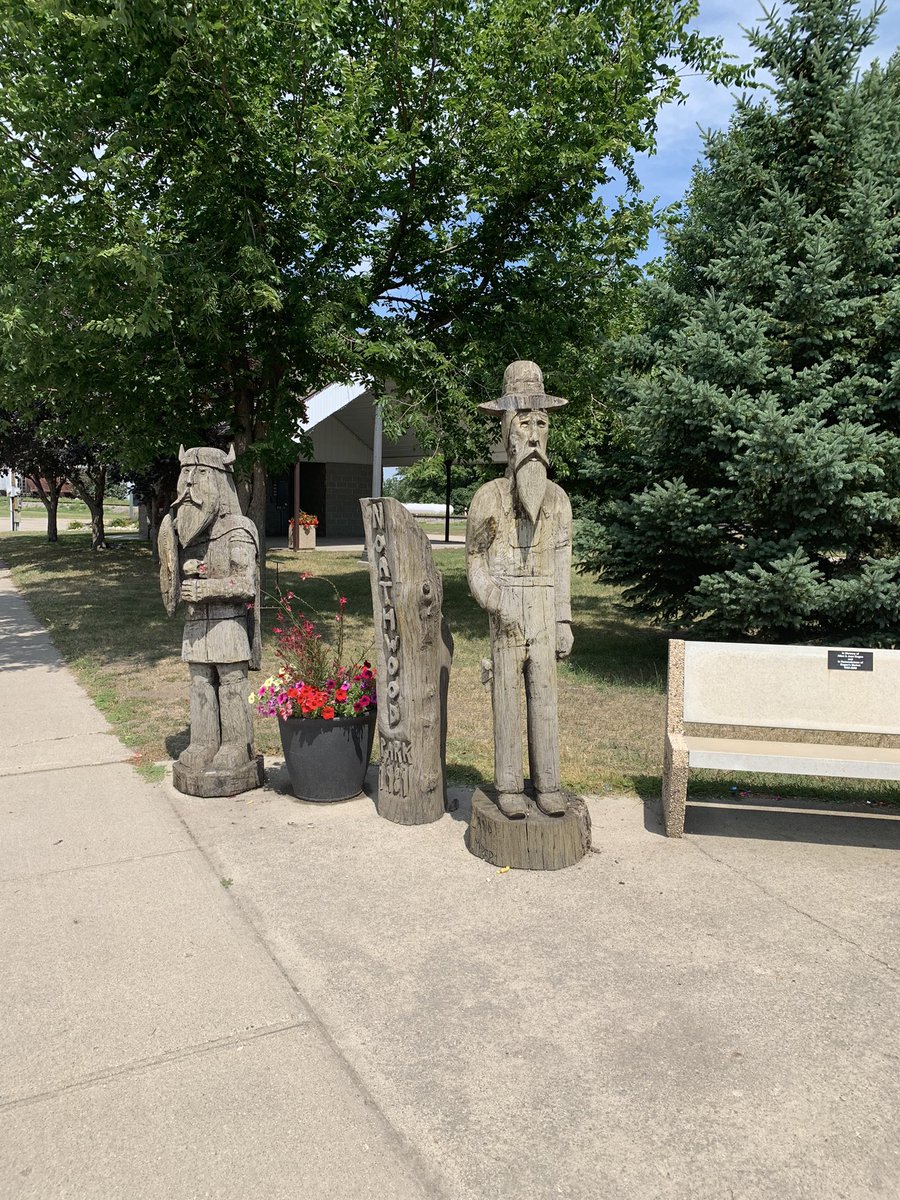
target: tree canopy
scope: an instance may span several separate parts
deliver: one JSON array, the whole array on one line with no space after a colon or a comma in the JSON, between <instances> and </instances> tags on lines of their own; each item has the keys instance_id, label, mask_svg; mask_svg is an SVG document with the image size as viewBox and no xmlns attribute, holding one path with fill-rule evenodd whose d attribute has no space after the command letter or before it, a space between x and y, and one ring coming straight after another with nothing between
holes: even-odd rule
<instances>
[{"instance_id":1,"label":"tree canopy","mask_svg":"<svg viewBox=\"0 0 900 1200\"><path fill-rule=\"evenodd\" d=\"M799 0L786 17L771 15L750 37L758 62L774 79L769 99L740 101L727 132L710 136L657 278L644 291L642 332L619 341L622 426L618 447L595 459L586 472L608 498L582 530L584 563L625 586L627 599L659 621L689 623L713 636L895 642L900 628L900 208L900 55L857 75L859 54L873 39L878 12L864 18L851 0Z\"/></svg>"},{"instance_id":2,"label":"tree canopy","mask_svg":"<svg viewBox=\"0 0 900 1200\"><path fill-rule=\"evenodd\" d=\"M432 445L490 440L469 418L473 403L495 388L507 360L534 356L570 397L590 396L594 365L588 347L614 323L636 271L631 261L651 222L650 206L636 195L632 154L653 147L658 107L680 95L680 69L730 75L716 42L691 30L696 0L587 0L576 5L530 0L194 0L4 0L0 22L4 68L0 99L0 313L7 346L0 361L0 405L53 405L62 427L92 430L119 447L123 468L135 471L217 426L234 434L246 460L278 461L286 452L306 395L326 382L359 377L393 389L388 419L414 428ZM604 197L615 179L623 198L610 207Z\"/></svg>"}]
</instances>

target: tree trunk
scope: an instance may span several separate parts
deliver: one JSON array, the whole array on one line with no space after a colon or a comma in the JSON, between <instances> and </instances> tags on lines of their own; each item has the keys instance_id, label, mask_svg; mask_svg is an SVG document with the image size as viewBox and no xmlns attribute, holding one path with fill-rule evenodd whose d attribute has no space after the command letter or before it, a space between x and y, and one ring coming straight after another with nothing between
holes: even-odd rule
<instances>
[{"instance_id":1,"label":"tree trunk","mask_svg":"<svg viewBox=\"0 0 900 1200\"><path fill-rule=\"evenodd\" d=\"M567 793L567 807L563 816L546 816L531 801L526 819L511 819L503 814L496 803L495 789L476 788L473 795L470 825L466 837L466 844L472 854L496 866L530 870L555 870L575 865L591 848L591 825L589 812L583 799Z\"/></svg>"},{"instance_id":2,"label":"tree trunk","mask_svg":"<svg viewBox=\"0 0 900 1200\"><path fill-rule=\"evenodd\" d=\"M48 515L47 524L47 542L54 543L58 541L58 514L59 490L52 490L46 506Z\"/></svg>"},{"instance_id":3,"label":"tree trunk","mask_svg":"<svg viewBox=\"0 0 900 1200\"><path fill-rule=\"evenodd\" d=\"M261 592L266 592L266 510L267 472L265 466L256 458L250 470L244 472L236 481L242 512L256 524L259 541L259 564ZM255 420L253 399L249 392L243 391L236 396L234 408L235 450L238 455L246 453L254 442L264 439L267 433L266 425Z\"/></svg>"},{"instance_id":4,"label":"tree trunk","mask_svg":"<svg viewBox=\"0 0 900 1200\"><path fill-rule=\"evenodd\" d=\"M176 494L176 489L165 481L154 481L151 486L151 490L148 498L145 502L148 516L149 529L148 533L153 560L159 563L158 540L160 527L164 516L170 509Z\"/></svg>"},{"instance_id":5,"label":"tree trunk","mask_svg":"<svg viewBox=\"0 0 900 1200\"><path fill-rule=\"evenodd\" d=\"M58 541L58 505L62 487L65 481L63 477L51 475L47 479L48 486L46 490L40 476L28 476L35 486L41 500L47 510L47 542L54 543Z\"/></svg>"},{"instance_id":6,"label":"tree trunk","mask_svg":"<svg viewBox=\"0 0 900 1200\"><path fill-rule=\"evenodd\" d=\"M110 548L105 536L103 507L107 473L107 469L104 465L73 474L72 485L76 493L88 508L91 515L92 537L91 546L93 550L102 550Z\"/></svg>"}]
</instances>

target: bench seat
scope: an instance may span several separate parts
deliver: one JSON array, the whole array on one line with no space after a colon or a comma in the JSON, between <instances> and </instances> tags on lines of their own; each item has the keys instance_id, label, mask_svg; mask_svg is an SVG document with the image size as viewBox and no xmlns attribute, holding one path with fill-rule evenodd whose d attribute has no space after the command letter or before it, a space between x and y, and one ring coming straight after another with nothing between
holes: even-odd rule
<instances>
[{"instance_id":1,"label":"bench seat","mask_svg":"<svg viewBox=\"0 0 900 1200\"><path fill-rule=\"evenodd\" d=\"M870 778L880 780L900 780L900 749L875 747L707 737L686 735L683 739L690 766L720 770L850 778Z\"/></svg>"}]
</instances>

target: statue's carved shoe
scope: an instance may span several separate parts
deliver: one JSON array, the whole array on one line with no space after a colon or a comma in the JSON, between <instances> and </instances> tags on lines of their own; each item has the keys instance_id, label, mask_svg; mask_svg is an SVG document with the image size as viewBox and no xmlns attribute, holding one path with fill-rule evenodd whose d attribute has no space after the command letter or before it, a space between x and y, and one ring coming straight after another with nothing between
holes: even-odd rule
<instances>
[{"instance_id":1,"label":"statue's carved shoe","mask_svg":"<svg viewBox=\"0 0 900 1200\"><path fill-rule=\"evenodd\" d=\"M542 793L538 792L535 797L537 805L544 814L552 816L560 816L564 815L567 809L567 804L565 794L560 791Z\"/></svg>"},{"instance_id":2,"label":"statue's carved shoe","mask_svg":"<svg viewBox=\"0 0 900 1200\"><path fill-rule=\"evenodd\" d=\"M513 819L526 818L528 811L528 799L524 793L511 793L497 792L497 803L500 810L507 817Z\"/></svg>"},{"instance_id":3,"label":"statue's carved shoe","mask_svg":"<svg viewBox=\"0 0 900 1200\"><path fill-rule=\"evenodd\" d=\"M191 743L181 754L177 761L186 769L191 771L202 770L209 766L217 754L218 746L200 743Z\"/></svg>"},{"instance_id":4,"label":"statue's carved shoe","mask_svg":"<svg viewBox=\"0 0 900 1200\"><path fill-rule=\"evenodd\" d=\"M249 760L245 743L223 743L210 763L212 769L223 771L245 768Z\"/></svg>"}]
</instances>

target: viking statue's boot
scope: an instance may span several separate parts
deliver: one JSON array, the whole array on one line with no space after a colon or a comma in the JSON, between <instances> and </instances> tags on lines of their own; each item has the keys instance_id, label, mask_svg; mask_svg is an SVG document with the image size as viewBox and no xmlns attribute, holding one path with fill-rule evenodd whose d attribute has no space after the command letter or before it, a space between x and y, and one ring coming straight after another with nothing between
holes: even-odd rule
<instances>
[{"instance_id":1,"label":"viking statue's boot","mask_svg":"<svg viewBox=\"0 0 900 1200\"><path fill-rule=\"evenodd\" d=\"M528 810L528 800L524 793L497 792L497 803L500 810L504 815L510 818L523 818L527 816Z\"/></svg>"},{"instance_id":2,"label":"viking statue's boot","mask_svg":"<svg viewBox=\"0 0 900 1200\"><path fill-rule=\"evenodd\" d=\"M178 762L190 771L203 770L211 764L219 749L216 744L206 744L193 742L179 755Z\"/></svg>"},{"instance_id":3,"label":"viking statue's boot","mask_svg":"<svg viewBox=\"0 0 900 1200\"><path fill-rule=\"evenodd\" d=\"M537 805L541 811L547 815L554 816L560 816L565 814L567 807L566 798L564 793L560 791L552 792L537 792L535 797Z\"/></svg>"},{"instance_id":4,"label":"viking statue's boot","mask_svg":"<svg viewBox=\"0 0 900 1200\"><path fill-rule=\"evenodd\" d=\"M214 668L205 664L191 663L190 668L191 679L190 698L190 744L179 757L178 762L187 769L193 771L205 769L211 763L219 747L218 703L214 681Z\"/></svg>"},{"instance_id":5,"label":"viking statue's boot","mask_svg":"<svg viewBox=\"0 0 900 1200\"><path fill-rule=\"evenodd\" d=\"M212 762L213 769L228 770L244 767L250 760L252 741L252 721L246 696L247 686L247 675L246 666L239 664L224 664L219 669L219 688L218 693L221 728L221 745Z\"/></svg>"}]
</instances>

